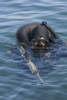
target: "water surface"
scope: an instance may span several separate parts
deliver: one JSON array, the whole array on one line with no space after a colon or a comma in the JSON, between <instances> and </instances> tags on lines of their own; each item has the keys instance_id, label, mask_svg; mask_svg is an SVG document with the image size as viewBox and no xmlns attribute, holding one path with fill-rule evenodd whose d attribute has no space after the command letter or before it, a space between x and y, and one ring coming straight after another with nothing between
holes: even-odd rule
<instances>
[{"instance_id":1,"label":"water surface","mask_svg":"<svg viewBox=\"0 0 67 100\"><path fill-rule=\"evenodd\" d=\"M54 52L54 56L51 56L52 58L49 57L50 53L47 53L43 55L33 55L32 51L31 53L30 51L29 54L34 63L40 71L40 74L43 79L44 79L45 83L46 84L41 84L37 77L31 73L24 59L24 57L19 56L18 52L16 51L15 50L11 57L7 55L7 51L12 45L16 45L16 32L19 27L28 23L38 22L41 23L42 21L46 21L58 34L58 35L62 40L67 41L67 0L33 0L35 1L29 0L0 0L0 100L66 100L67 98L67 52L66 47L63 46L56 51L58 52L52 51Z\"/></svg>"}]
</instances>

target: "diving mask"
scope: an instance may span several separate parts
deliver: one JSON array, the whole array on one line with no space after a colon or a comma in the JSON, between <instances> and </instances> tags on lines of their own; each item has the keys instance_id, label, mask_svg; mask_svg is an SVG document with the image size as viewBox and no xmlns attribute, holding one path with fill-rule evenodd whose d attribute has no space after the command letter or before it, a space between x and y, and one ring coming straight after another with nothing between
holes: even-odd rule
<instances>
[{"instance_id":1,"label":"diving mask","mask_svg":"<svg viewBox=\"0 0 67 100\"><path fill-rule=\"evenodd\" d=\"M33 49L46 49L49 45L47 41L43 40L33 40L32 43Z\"/></svg>"}]
</instances>

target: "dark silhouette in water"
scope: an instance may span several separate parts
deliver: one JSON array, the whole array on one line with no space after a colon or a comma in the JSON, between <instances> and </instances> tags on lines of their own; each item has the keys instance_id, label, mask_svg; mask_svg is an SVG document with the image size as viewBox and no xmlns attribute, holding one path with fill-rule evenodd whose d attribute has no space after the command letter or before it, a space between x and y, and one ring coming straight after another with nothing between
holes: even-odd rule
<instances>
[{"instance_id":1,"label":"dark silhouette in water","mask_svg":"<svg viewBox=\"0 0 67 100\"><path fill-rule=\"evenodd\" d=\"M33 50L40 50L38 51L43 50L44 51L45 50L52 44L56 43L55 42L54 40L58 38L57 33L56 35L56 31L55 33L54 30L49 26L48 26L46 22L42 22L41 24L39 23L34 23L28 24L19 28L16 33L16 35L18 42L21 46L26 47L31 45Z\"/></svg>"},{"instance_id":2,"label":"dark silhouette in water","mask_svg":"<svg viewBox=\"0 0 67 100\"><path fill-rule=\"evenodd\" d=\"M20 27L16 33L17 40L19 45L18 46L14 46L14 48L12 47L8 53L9 53L13 54L11 53L17 54L17 51L20 51L22 57L23 55L25 58L26 63L27 61L28 66L32 73L33 73L40 79L41 83L44 83L43 79L41 78L39 74L39 70L37 70L39 69L41 69L40 70L46 68L46 70L49 66L49 64L47 65L46 61L47 61L46 59L48 59L48 64L50 61L50 65L52 62L52 65L54 60L56 63L56 56L57 58L58 56L57 61L60 56L61 56L60 51L61 53L61 49L60 47L65 45L64 44L62 41L62 40L59 39L57 35L50 26L48 26L46 22L42 22L42 24L36 23L27 24L27 25ZM30 52L26 51L28 52L24 51L27 50L23 48L28 47L29 47L32 46L32 50L37 53L42 54L42 51L43 52L45 52L45 53L43 53L43 55L39 55L41 56L38 58L39 57L35 57L35 60L39 59L37 60L41 59L40 58L42 59L41 64L40 63L40 61L38 61L39 65L40 65L42 66L40 68L38 65L38 69L36 68L36 67L30 58L28 53ZM43 67L43 61L45 64L45 67ZM67 53L63 54L63 56L67 55L65 54ZM58 49L60 48L60 50L57 50L58 47ZM45 58L45 62L44 62L44 58ZM54 49L55 47L56 49ZM46 54L46 52L46 50L47 52ZM66 52L66 49L65 50Z\"/></svg>"}]
</instances>

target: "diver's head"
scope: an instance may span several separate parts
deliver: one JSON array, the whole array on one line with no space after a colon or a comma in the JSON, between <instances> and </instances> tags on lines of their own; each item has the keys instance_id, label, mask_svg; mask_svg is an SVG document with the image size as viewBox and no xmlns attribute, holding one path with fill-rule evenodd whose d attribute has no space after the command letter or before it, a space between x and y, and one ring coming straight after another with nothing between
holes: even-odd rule
<instances>
[{"instance_id":1,"label":"diver's head","mask_svg":"<svg viewBox=\"0 0 67 100\"><path fill-rule=\"evenodd\" d=\"M46 51L49 46L49 41L47 39L46 41L44 37L38 37L40 38L36 38L32 40L32 50L39 52L42 51Z\"/></svg>"},{"instance_id":2,"label":"diver's head","mask_svg":"<svg viewBox=\"0 0 67 100\"><path fill-rule=\"evenodd\" d=\"M45 26L39 25L33 29L32 36L32 49L36 51L37 49L38 51L38 52L43 50L44 52L46 50L49 45L49 35L48 30L44 27Z\"/></svg>"}]
</instances>

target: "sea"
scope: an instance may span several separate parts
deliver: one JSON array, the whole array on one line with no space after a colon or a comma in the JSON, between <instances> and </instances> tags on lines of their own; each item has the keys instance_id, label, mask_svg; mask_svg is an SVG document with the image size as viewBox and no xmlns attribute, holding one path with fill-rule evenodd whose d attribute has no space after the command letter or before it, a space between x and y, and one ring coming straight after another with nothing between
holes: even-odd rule
<instances>
[{"instance_id":1,"label":"sea","mask_svg":"<svg viewBox=\"0 0 67 100\"><path fill-rule=\"evenodd\" d=\"M67 100L67 0L0 0L0 100ZM59 42L56 44L60 47L46 53L35 54L30 50L28 49L27 51L29 55L29 56L36 67L39 71L39 73L41 77L44 81L46 83L42 84L37 76L31 72L28 65L25 60L24 56L22 56L16 47L17 43L16 36L16 32L18 29L20 27L29 23L36 23L34 22L42 23L42 21L46 21L48 25L52 27L53 29L57 34L59 36L60 42ZM12 52L9 52L8 54L8 50L12 50Z\"/></svg>"}]
</instances>

